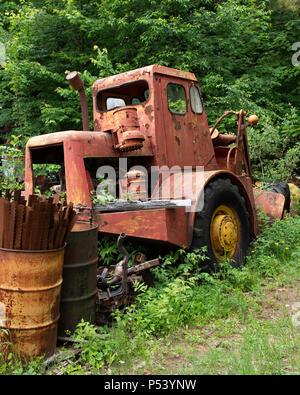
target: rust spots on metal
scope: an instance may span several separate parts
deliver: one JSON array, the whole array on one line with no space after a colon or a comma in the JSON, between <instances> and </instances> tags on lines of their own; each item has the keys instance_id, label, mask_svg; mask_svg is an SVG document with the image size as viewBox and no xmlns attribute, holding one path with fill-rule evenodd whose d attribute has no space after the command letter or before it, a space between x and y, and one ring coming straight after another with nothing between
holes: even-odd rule
<instances>
[{"instance_id":1,"label":"rust spots on metal","mask_svg":"<svg viewBox=\"0 0 300 395\"><path fill-rule=\"evenodd\" d=\"M177 131L181 129L181 125L180 121L176 118L175 114L172 114L172 119L175 125L175 130Z\"/></svg>"},{"instance_id":2,"label":"rust spots on metal","mask_svg":"<svg viewBox=\"0 0 300 395\"><path fill-rule=\"evenodd\" d=\"M149 118L151 122L153 120L153 116L152 114L154 110L153 111L153 107L152 105L148 105L147 107L146 105L144 112L145 110L145 113Z\"/></svg>"},{"instance_id":3,"label":"rust spots on metal","mask_svg":"<svg viewBox=\"0 0 300 395\"><path fill-rule=\"evenodd\" d=\"M89 123L88 108L87 99L84 87L84 83L79 75L76 71L73 71L66 76L67 81L68 81L73 89L78 91L80 96L81 107L82 113L82 122L83 130L88 131L89 131Z\"/></svg>"},{"instance_id":4,"label":"rust spots on metal","mask_svg":"<svg viewBox=\"0 0 300 395\"><path fill-rule=\"evenodd\" d=\"M141 132L137 114L137 108L127 108L119 108L113 112L114 122L114 128L112 134L114 144L114 148L122 152L134 151L143 147L143 143L145 139L145 135Z\"/></svg>"},{"instance_id":5,"label":"rust spots on metal","mask_svg":"<svg viewBox=\"0 0 300 395\"><path fill-rule=\"evenodd\" d=\"M274 192L256 189L255 187L254 192L255 203L257 208L258 209L262 210L273 220L277 218L281 219L283 218L284 210L285 199L284 195Z\"/></svg>"},{"instance_id":6,"label":"rust spots on metal","mask_svg":"<svg viewBox=\"0 0 300 395\"><path fill-rule=\"evenodd\" d=\"M177 131L181 129L181 125L180 121L179 121L175 119L174 122L175 120L175 130L177 130Z\"/></svg>"},{"instance_id":7,"label":"rust spots on metal","mask_svg":"<svg viewBox=\"0 0 300 395\"><path fill-rule=\"evenodd\" d=\"M3 313L0 322L0 340L4 349L0 350L6 355L12 351L19 353L24 361L44 354L48 356L52 355L56 349L57 327L59 316L59 305L63 263L64 249L40 251L25 251L0 249L0 299L2 308ZM9 333L7 337L1 328L7 329ZM4 345L7 339L9 344Z\"/></svg>"},{"instance_id":8,"label":"rust spots on metal","mask_svg":"<svg viewBox=\"0 0 300 395\"><path fill-rule=\"evenodd\" d=\"M187 218L184 208L178 208L176 209L163 209L139 211L134 211L111 213L106 213L96 214L97 221L99 225L100 232L119 234L122 229L126 229L126 234L129 236L157 240L168 241L173 244L178 245L187 245L186 232L182 230L187 226ZM180 221L180 226L175 224L179 217Z\"/></svg>"},{"instance_id":9,"label":"rust spots on metal","mask_svg":"<svg viewBox=\"0 0 300 395\"><path fill-rule=\"evenodd\" d=\"M36 195L29 195L27 206L26 201L15 195L18 200L11 202L0 197L0 215L2 219L0 222L0 248L30 250L44 250L63 247L65 241L74 224L76 217L76 212L71 204L64 207L60 204L53 203L53 198L44 200Z\"/></svg>"},{"instance_id":10,"label":"rust spots on metal","mask_svg":"<svg viewBox=\"0 0 300 395\"><path fill-rule=\"evenodd\" d=\"M242 186L254 233L256 233L256 221L255 204L251 182L251 170L246 130L245 111L228 111L221 116L211 130L211 137L205 111L200 114L192 112L190 94L191 87L198 88L198 83L194 74L157 65L152 65L143 68L100 79L93 84L93 110L94 132L72 131L59 132L32 138L28 142L26 149L26 171L25 176L26 196L34 192L32 164L32 158L40 150L59 146L63 147L67 198L76 205L80 203L92 206L90 195L91 179L88 175L85 166L85 159L99 159L103 165L115 162L119 158L128 158L136 165L146 165L148 170L153 166L169 166L192 167L195 176L197 166L203 166L205 179L209 179L220 174L231 179L234 184ZM125 213L102 214L100 232L104 229L112 233L120 233L130 225L130 234L170 242L180 245L185 240L191 241L193 227L194 213L189 213L187 229L178 209L173 210L174 221L173 226L178 229L178 233L170 234L166 224L170 214L156 213L158 220L156 224L148 218L149 214L141 211L136 213L136 217L131 213L126 217ZM168 107L167 87L169 83L180 85L185 89L187 101L185 114L173 114ZM213 135L219 123L228 115L236 116L238 128L236 141L232 136L219 134L218 138L214 139ZM108 91L114 93L126 103L123 107L108 109L106 105L101 107ZM140 93L140 102L133 106L131 100L136 92ZM145 101L145 91L139 91L140 87L149 89L149 95ZM190 192L185 198L190 198L193 194ZM231 142L235 144L234 148L230 147ZM160 188L159 184L154 187Z\"/></svg>"}]
</instances>

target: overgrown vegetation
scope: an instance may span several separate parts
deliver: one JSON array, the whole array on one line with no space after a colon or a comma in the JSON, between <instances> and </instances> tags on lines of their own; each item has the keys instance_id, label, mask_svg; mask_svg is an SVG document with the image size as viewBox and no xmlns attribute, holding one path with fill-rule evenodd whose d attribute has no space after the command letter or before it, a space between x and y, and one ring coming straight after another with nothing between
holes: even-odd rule
<instances>
[{"instance_id":1,"label":"overgrown vegetation","mask_svg":"<svg viewBox=\"0 0 300 395\"><path fill-rule=\"evenodd\" d=\"M196 73L201 89L210 126L226 110L243 108L249 113L255 113L261 118L256 128L249 130L250 149L253 169L259 178L289 180L294 176L299 166L300 105L299 79L300 67L292 65L292 45L299 40L299 3L293 0L268 0L263 2L256 0L171 0L116 1L48 0L13 0L0 2L0 41L5 44L6 58L0 69L0 128L4 133L3 137L10 139L12 134L23 136L22 148L29 137L39 134L81 128L81 112L77 93L71 89L65 79L66 70L79 70L87 88L90 115L92 114L91 85L98 78L155 63L190 71ZM222 130L236 130L233 120L227 119Z\"/></svg>"},{"instance_id":2,"label":"overgrown vegetation","mask_svg":"<svg viewBox=\"0 0 300 395\"><path fill-rule=\"evenodd\" d=\"M138 295L134 304L121 311L115 313L113 326L97 327L86 322L81 322L72 338L76 341L75 346L81 349L79 356L70 358L67 364L60 367L55 365L46 370L42 363L38 364L32 363L27 367L21 367L14 359L2 364L2 374L15 373L55 374L55 369L59 369L60 374L84 374L88 372L98 374L108 372L130 372L137 363L150 364L154 354L161 356L163 352L170 351L172 338L177 338L177 333L194 343L199 341L200 333L205 334L208 327L213 327L223 335L238 332L240 337L238 349L228 351L228 343L222 350L225 359L221 367L216 366L209 372L208 367L212 368L216 351L209 352L205 358L197 361L203 372L214 373L226 372L230 374L289 374L290 370L285 370L281 355L291 359L293 373L300 374L300 359L299 328L291 324L291 317L285 316L277 322L259 322L264 293L267 287L299 283L300 275L300 216L294 218L288 217L284 220L275 222L272 228L266 227L254 243L246 265L238 269L225 262L217 273L210 274L202 272L196 262L198 258L204 259L206 252L190 252L182 250L171 252L164 256L162 268L154 270L156 281L155 288L147 288L142 284L137 285L136 291ZM110 254L102 257L106 263L116 258L117 251L111 248ZM288 338L283 345L282 340L270 345L270 336L277 336L280 340L288 333ZM240 330L241 324L245 325L245 331ZM291 347L294 353L286 355Z\"/></svg>"},{"instance_id":3,"label":"overgrown vegetation","mask_svg":"<svg viewBox=\"0 0 300 395\"><path fill-rule=\"evenodd\" d=\"M23 184L24 180L23 178L25 170L24 165L24 159L22 151L19 147L20 136L12 135L9 144L5 146L0 146L0 157L2 158L1 162L0 171L0 191L4 191L7 190L12 191L16 189L23 189Z\"/></svg>"},{"instance_id":4,"label":"overgrown vegetation","mask_svg":"<svg viewBox=\"0 0 300 395\"><path fill-rule=\"evenodd\" d=\"M28 138L38 134L81 128L81 112L78 97L65 80L65 73L74 69L79 71L87 89L90 115L92 111L91 85L98 78L155 63L194 72L198 78L210 126L226 110L243 108L249 113L255 113L261 118L257 127L248 129L252 166L256 177L261 180L276 179L295 182L300 162L300 103L299 66L293 66L291 46L300 39L299 8L296 1L224 0L160 0L129 1L33 0L11 0L0 3L0 41L5 44L6 58L0 68L0 129L2 140L8 142L0 148L2 161L0 189L22 188L24 147ZM153 356L170 350L173 338L182 333L193 342L199 341L209 326L225 335L239 330L242 323L248 325L235 349L228 351L228 344L221 349L221 354L214 349L202 359L194 361L195 370L182 370L189 373L270 374L300 373L299 328L294 327L288 317L260 326L259 316L265 289L271 285L281 286L298 281L300 273L300 216L274 222L272 229L266 226L253 245L245 266L237 270L225 262L215 274L202 272L199 260L205 264L205 250L192 252L181 249L164 254L162 267L154 270L157 287L149 289L138 284L135 304L115 313L113 326L99 328L85 322L80 323L73 337L81 351L62 366L52 366L46 369L41 358L24 366L12 355L5 361L0 354L0 374L55 374L56 369L65 374L128 372L141 362L150 367ZM121 258L114 241L104 237L99 246L99 258L104 265L117 262ZM38 165L34 174L48 175L59 170L55 167ZM223 125L222 130L234 131L236 126L229 118ZM106 203L111 198L105 188L99 203ZM5 159L14 164L12 174L5 169ZM131 256L136 252L137 246L128 246ZM283 359L290 363L291 369L285 370Z\"/></svg>"},{"instance_id":5,"label":"overgrown vegetation","mask_svg":"<svg viewBox=\"0 0 300 395\"><path fill-rule=\"evenodd\" d=\"M217 323L221 326L231 317L242 322L249 322L258 328L259 323L254 317L260 310L262 293L269 280L280 286L299 279L300 271L300 218L288 217L284 220L275 222L272 228L266 227L254 244L246 265L239 269L233 268L227 263L223 264L218 272L213 274L203 273L195 263L199 257L204 258L204 252L189 252L181 250L170 253L163 257L163 268L156 270L156 287L148 289L140 285L137 290L138 294L135 304L128 307L125 312L117 311L115 315L115 324L112 328L104 327L99 330L87 323L81 322L73 338L80 341L78 347L84 347L83 357L73 365L72 362L64 373L76 373L86 369L99 373L101 368L112 366L121 369L123 362L130 369L136 358L146 360L164 344L168 342L169 337L175 334L182 328L204 328L207 324ZM266 331L261 339L252 333L250 337L255 338L254 344L263 344L266 337ZM298 354L298 361L295 368L300 372L300 362L299 358L300 346L299 341L295 350ZM262 369L251 373L267 373L267 369ZM232 369L243 373L236 364ZM249 340L250 330L243 335ZM254 352L255 346L252 351L254 358L260 358ZM277 356L276 347L273 351ZM284 326L280 330L285 331ZM242 355L234 357L242 358Z\"/></svg>"}]
</instances>

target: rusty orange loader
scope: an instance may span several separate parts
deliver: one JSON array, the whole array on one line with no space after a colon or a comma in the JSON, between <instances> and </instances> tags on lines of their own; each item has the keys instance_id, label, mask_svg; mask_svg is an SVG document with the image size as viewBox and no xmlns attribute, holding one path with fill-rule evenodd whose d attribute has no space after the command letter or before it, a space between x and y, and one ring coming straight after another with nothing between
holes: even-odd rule
<instances>
[{"instance_id":1,"label":"rusty orange loader","mask_svg":"<svg viewBox=\"0 0 300 395\"><path fill-rule=\"evenodd\" d=\"M270 191L256 191L253 186L246 129L248 125L254 126L259 119L254 115L247 117L245 111L226 111L211 128L208 123L198 82L194 74L154 64L150 66L97 80L93 85L93 130L90 130L87 101L83 82L77 72L72 72L66 76L73 89L79 92L81 102L83 131L70 130L36 136L29 140L26 147L25 195L34 194L35 180L33 164L61 164L60 193L66 192L67 200L80 209L89 211L98 225L99 232L118 235L125 232L128 237L138 241L147 239L153 243L198 249L205 245L211 262L215 264L229 257L234 267L244 262L250 241L258 234L257 208L262 207L271 218L282 218L288 207L288 200L283 191L274 189ZM236 122L236 131L229 133L219 133L220 125L225 117L233 117ZM104 204L97 199L105 193L114 198ZM99 180L107 180L107 189L99 188Z\"/></svg>"}]
</instances>

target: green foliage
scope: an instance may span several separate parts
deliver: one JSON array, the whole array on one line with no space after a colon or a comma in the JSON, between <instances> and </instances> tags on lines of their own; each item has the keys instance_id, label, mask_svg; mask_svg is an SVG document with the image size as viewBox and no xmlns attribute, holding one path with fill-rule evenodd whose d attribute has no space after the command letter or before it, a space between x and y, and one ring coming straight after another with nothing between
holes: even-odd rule
<instances>
[{"instance_id":1,"label":"green foliage","mask_svg":"<svg viewBox=\"0 0 300 395\"><path fill-rule=\"evenodd\" d=\"M182 249L172 250L164 256L162 258L162 264L157 268L152 269L153 273L154 273L157 280L161 281L165 281L179 277L183 279L189 277L193 272L193 277L197 278L201 272L201 264L208 259L206 255L207 247L203 247L201 250L197 250L189 251L183 248Z\"/></svg>"},{"instance_id":2,"label":"green foliage","mask_svg":"<svg viewBox=\"0 0 300 395\"><path fill-rule=\"evenodd\" d=\"M19 171L19 161L23 160L25 143L30 136L63 130L81 129L81 112L79 98L64 79L68 71L79 70L86 87L90 116L92 113L92 83L99 78L155 63L193 72L198 78L210 126L226 110L243 108L249 113L256 113L260 120L256 128L248 128L252 166L257 178L289 180L299 170L300 102L299 84L300 68L291 64L291 45L299 40L299 7L292 1L220 0L117 0L89 1L73 0L11 0L0 3L0 41L4 43L7 57L0 69L0 129L7 127L10 131L4 137L12 142L1 149L1 153L13 159L14 174L1 183L1 188L23 187ZM192 252L181 249L162 256L163 266L154 270L157 287L153 289L137 288L138 294L135 304L129 307L125 313L118 311L115 316L115 327L98 330L85 322L80 324L74 336L83 349L80 359L67 367L67 374L83 374L85 364L99 371L105 364L120 363L130 356L146 351L145 342L173 333L177 328L192 324L201 327L211 319L220 319L235 314L241 319L246 316L250 301L241 295L245 291L254 293L266 279L278 280L292 271L299 273L299 216L293 219L289 217L283 221L276 221L272 227L265 227L254 244L246 266L236 270L224 261L219 272L212 275L201 272L198 262L205 264L205 251ZM121 258L116 246L116 239L102 237L99 244L99 256L102 265L116 264ZM23 373L27 371L11 358L8 362L0 364L0 372ZM36 176L58 172L58 167L40 166L34 168ZM236 130L234 119L227 118L220 131ZM128 245L131 258L140 248ZM31 365L32 372L40 371L36 366ZM108 197L104 190L104 203ZM256 349L263 346L257 342Z\"/></svg>"},{"instance_id":3,"label":"green foliage","mask_svg":"<svg viewBox=\"0 0 300 395\"><path fill-rule=\"evenodd\" d=\"M292 250L295 245L299 245L300 235L300 217L298 216L294 218L288 215L286 218L282 220L276 219L271 227L266 227L263 231L260 236L254 243L254 248L258 251L260 255L276 255L281 252Z\"/></svg>"},{"instance_id":4,"label":"green foliage","mask_svg":"<svg viewBox=\"0 0 300 395\"><path fill-rule=\"evenodd\" d=\"M78 342L75 348L82 348L81 353L81 358L82 362L93 367L98 370L106 363L112 364L117 358L116 352L113 351L114 342L109 333L107 328L97 328L93 325L89 323L82 320L78 325L72 337Z\"/></svg>"},{"instance_id":5,"label":"green foliage","mask_svg":"<svg viewBox=\"0 0 300 395\"><path fill-rule=\"evenodd\" d=\"M0 70L0 128L10 124L15 134L29 136L62 130L81 129L81 114L79 98L65 80L65 73L74 69L80 72L86 86L90 116L92 112L92 94L90 86L98 78L155 63L194 72L199 81L210 126L226 110L244 108L248 113L255 112L261 120L255 130L250 130L250 149L254 171L258 177L288 179L296 172L299 165L299 78L300 68L291 64L291 45L299 40L299 8L295 2L288 1L228 0L224 1L206 0L168 0L120 1L104 0L100 2L75 0L19 1L1 2L0 41L5 43L7 57L5 65ZM223 125L224 130L233 130L237 127L229 118Z\"/></svg>"},{"instance_id":6,"label":"green foliage","mask_svg":"<svg viewBox=\"0 0 300 395\"><path fill-rule=\"evenodd\" d=\"M100 240L98 243L98 253L100 264L100 265L107 266L115 264L121 260L122 258L122 254L118 251L117 244L117 239L112 237L108 235L102 235Z\"/></svg>"},{"instance_id":7,"label":"green foliage","mask_svg":"<svg viewBox=\"0 0 300 395\"><path fill-rule=\"evenodd\" d=\"M195 312L194 308L197 308L196 303L193 303L194 292L193 291L194 279L186 280L179 278L164 286L163 289L150 289L146 292L141 294L138 298L136 304L131 306L127 309L126 314L123 318L126 322L126 325L134 334L141 333L146 337L153 335L164 335L177 328L181 327L195 317Z\"/></svg>"},{"instance_id":8,"label":"green foliage","mask_svg":"<svg viewBox=\"0 0 300 395\"><path fill-rule=\"evenodd\" d=\"M53 180L57 179L57 175L59 174L59 170L61 169L61 165L49 164L33 164L33 169L35 177L42 175L47 176L50 181Z\"/></svg>"},{"instance_id":9,"label":"green foliage","mask_svg":"<svg viewBox=\"0 0 300 395\"><path fill-rule=\"evenodd\" d=\"M23 180L25 171L24 164L24 154L20 147L20 136L12 135L9 144L7 145L0 146L0 156L2 165L0 168L0 191L8 190L11 192L17 189L23 189Z\"/></svg>"},{"instance_id":10,"label":"green foliage","mask_svg":"<svg viewBox=\"0 0 300 395\"><path fill-rule=\"evenodd\" d=\"M252 256L249 259L250 263L256 266L260 273L267 277L275 278L286 270L288 274L288 263L291 262L299 266L300 260L300 250L299 246L300 234L300 217L298 216L294 217L288 216L283 220L276 220L271 227L267 226L262 232L260 236L253 244Z\"/></svg>"},{"instance_id":11,"label":"green foliage","mask_svg":"<svg viewBox=\"0 0 300 395\"><path fill-rule=\"evenodd\" d=\"M297 174L300 162L300 144L299 140L300 132L300 120L298 112L295 108L291 108L281 120L280 124L277 125L272 122L272 118L268 116L263 118L263 125L248 129L248 136L251 149L251 156L253 168L259 178L267 180L278 179L284 181L288 180L292 174Z\"/></svg>"},{"instance_id":12,"label":"green foliage","mask_svg":"<svg viewBox=\"0 0 300 395\"><path fill-rule=\"evenodd\" d=\"M118 251L117 244L117 236L102 234L100 239L98 243L98 248L99 266L107 266L116 265L124 256ZM145 253L146 251L145 247L141 245L137 245L136 243L125 240L124 246L128 252L129 256L129 266L133 258L138 252Z\"/></svg>"},{"instance_id":13,"label":"green foliage","mask_svg":"<svg viewBox=\"0 0 300 395\"><path fill-rule=\"evenodd\" d=\"M18 356L14 353L10 353L4 357L4 355L2 352L2 345L8 343L6 342L4 343L0 343L0 375L41 375L45 374L46 367L43 363L43 358L42 356L30 361L22 362ZM4 334L5 336L8 334L8 330L0 327L0 336Z\"/></svg>"},{"instance_id":14,"label":"green foliage","mask_svg":"<svg viewBox=\"0 0 300 395\"><path fill-rule=\"evenodd\" d=\"M80 360L76 361L74 357L70 362L62 371L66 374L77 375L86 374L86 369L91 373L99 374L101 368L115 364L124 364L140 355L142 349L144 357L148 352L144 352L144 338L138 335L133 339L129 339L127 330L124 326L124 321L119 321L119 326L109 327L105 326L101 327L97 327L89 323L82 320L78 325L72 337L75 341L75 348L80 348Z\"/></svg>"},{"instance_id":15,"label":"green foliage","mask_svg":"<svg viewBox=\"0 0 300 395\"><path fill-rule=\"evenodd\" d=\"M72 337L76 341L75 346L81 350L79 356L69 358L68 364L60 366L60 372L70 375L74 374L101 373L103 368L117 366L131 368L139 357L146 361L154 351L161 349L161 344L168 341L169 336L176 334L180 329L191 327L203 329L207 324L223 332L230 329L223 326L232 322L232 316L239 323L245 322L250 324L249 331L244 334L238 353L232 351L227 369L231 373L237 371L238 361L243 363L243 372L260 373L267 368L274 372L279 372L280 363L272 360L273 356L281 354L280 342L270 348L269 337L270 331L251 331L253 320L250 312L255 311L259 312L261 308L260 297L260 289L274 281L286 283L291 280L299 279L300 237L300 217L288 217L284 220L275 222L273 227L266 226L255 242L247 264L240 268L234 268L227 262L222 263L218 272L210 274L199 271L196 261L205 257L203 250L193 253L182 249L177 252L169 253L163 257L163 275L157 278L155 288L148 288L142 284L136 284L136 302L123 310L117 310L114 315L114 321L111 327L98 327L86 322L81 321ZM23 367L12 355L8 361L0 360L0 374L43 374L45 369L40 360ZM211 366L216 357L210 353L203 366ZM109 252L111 257L117 256L117 248ZM107 264L113 264L108 256L103 256ZM254 350L260 351L255 357ZM282 331L283 338L286 332ZM105 243L108 247L109 240Z\"/></svg>"},{"instance_id":16,"label":"green foliage","mask_svg":"<svg viewBox=\"0 0 300 395\"><path fill-rule=\"evenodd\" d=\"M104 205L104 207L107 203L116 201L117 200L109 191L109 186L111 185L112 181L112 180L107 179L106 180L104 176L98 179L98 183L97 190L95 191L91 191L90 194L92 202L93 205L97 204Z\"/></svg>"}]
</instances>

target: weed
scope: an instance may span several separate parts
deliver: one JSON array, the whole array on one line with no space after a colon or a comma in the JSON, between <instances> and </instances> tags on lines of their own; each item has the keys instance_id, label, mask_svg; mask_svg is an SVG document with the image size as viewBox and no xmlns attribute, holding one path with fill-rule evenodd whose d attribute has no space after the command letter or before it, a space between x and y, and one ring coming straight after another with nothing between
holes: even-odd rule
<instances>
[{"instance_id":1,"label":"weed","mask_svg":"<svg viewBox=\"0 0 300 395\"><path fill-rule=\"evenodd\" d=\"M21 136L12 135L11 141L6 145L0 146L0 159L2 159L2 165L0 168L0 190L8 190L11 192L17 189L22 189L24 184L23 179L24 174L25 170L24 165L24 152L19 148L20 144Z\"/></svg>"},{"instance_id":2,"label":"weed","mask_svg":"<svg viewBox=\"0 0 300 395\"><path fill-rule=\"evenodd\" d=\"M256 323L248 327L242 335L242 339L234 344L228 342L225 348L221 345L219 349L211 349L207 354L205 359L199 363L201 367L202 372L212 374L235 374L250 375L248 374L262 375L292 374L298 372L300 368L299 359L300 344L298 335L297 337L287 318L282 318L276 322L265 322L263 327Z\"/></svg>"},{"instance_id":3,"label":"weed","mask_svg":"<svg viewBox=\"0 0 300 395\"><path fill-rule=\"evenodd\" d=\"M161 257L162 263L158 268L153 269L153 272L157 280L161 282L169 281L176 278L186 278L191 275L195 278L201 278L201 263L208 259L206 255L207 247L204 247L200 250L190 251L184 248L173 250L166 254L165 256Z\"/></svg>"},{"instance_id":4,"label":"weed","mask_svg":"<svg viewBox=\"0 0 300 395\"><path fill-rule=\"evenodd\" d=\"M135 303L129 306L124 311L116 310L112 327L96 327L83 321L79 324L73 336L81 350L80 356L72 359L63 369L65 374L104 373L109 368L116 373L127 372L139 365L141 370L149 368L155 369L154 356L171 347L168 339L182 331L189 332L191 327L196 334L189 336L188 340L194 347L198 344L209 346L211 333L220 339L217 347L212 347L205 357L200 360L195 357L191 357L192 364L187 365L182 373L251 374L287 374L299 371L299 337L287 318L277 323L259 320L263 303L263 289L270 285L283 284L293 279L299 279L299 253L300 219L288 217L284 220L275 222L272 228L266 226L253 244L253 251L247 259L248 263L240 268L234 268L227 262L222 263L218 272L211 274L200 272L199 261L205 260L205 250L191 252L184 249L170 252L162 257L162 267L154 270L156 284L155 288L148 288L144 285L137 285ZM116 242L103 237L99 245L99 254L103 263L109 265L121 258L116 246ZM41 373L37 365L31 364L25 369L11 358L6 364L1 364L1 374L21 372ZM239 341L233 344L230 339L233 333L239 333ZM130 252L135 251L132 245Z\"/></svg>"},{"instance_id":5,"label":"weed","mask_svg":"<svg viewBox=\"0 0 300 395\"><path fill-rule=\"evenodd\" d=\"M102 266L108 266L117 264L123 257L119 251L117 245L117 237L110 235L102 235L98 243L98 247L99 265ZM129 254L129 267L131 262L131 261L135 255L139 252L146 253L145 247L141 245L137 245L133 243L126 240L126 244L125 247Z\"/></svg>"}]
</instances>

